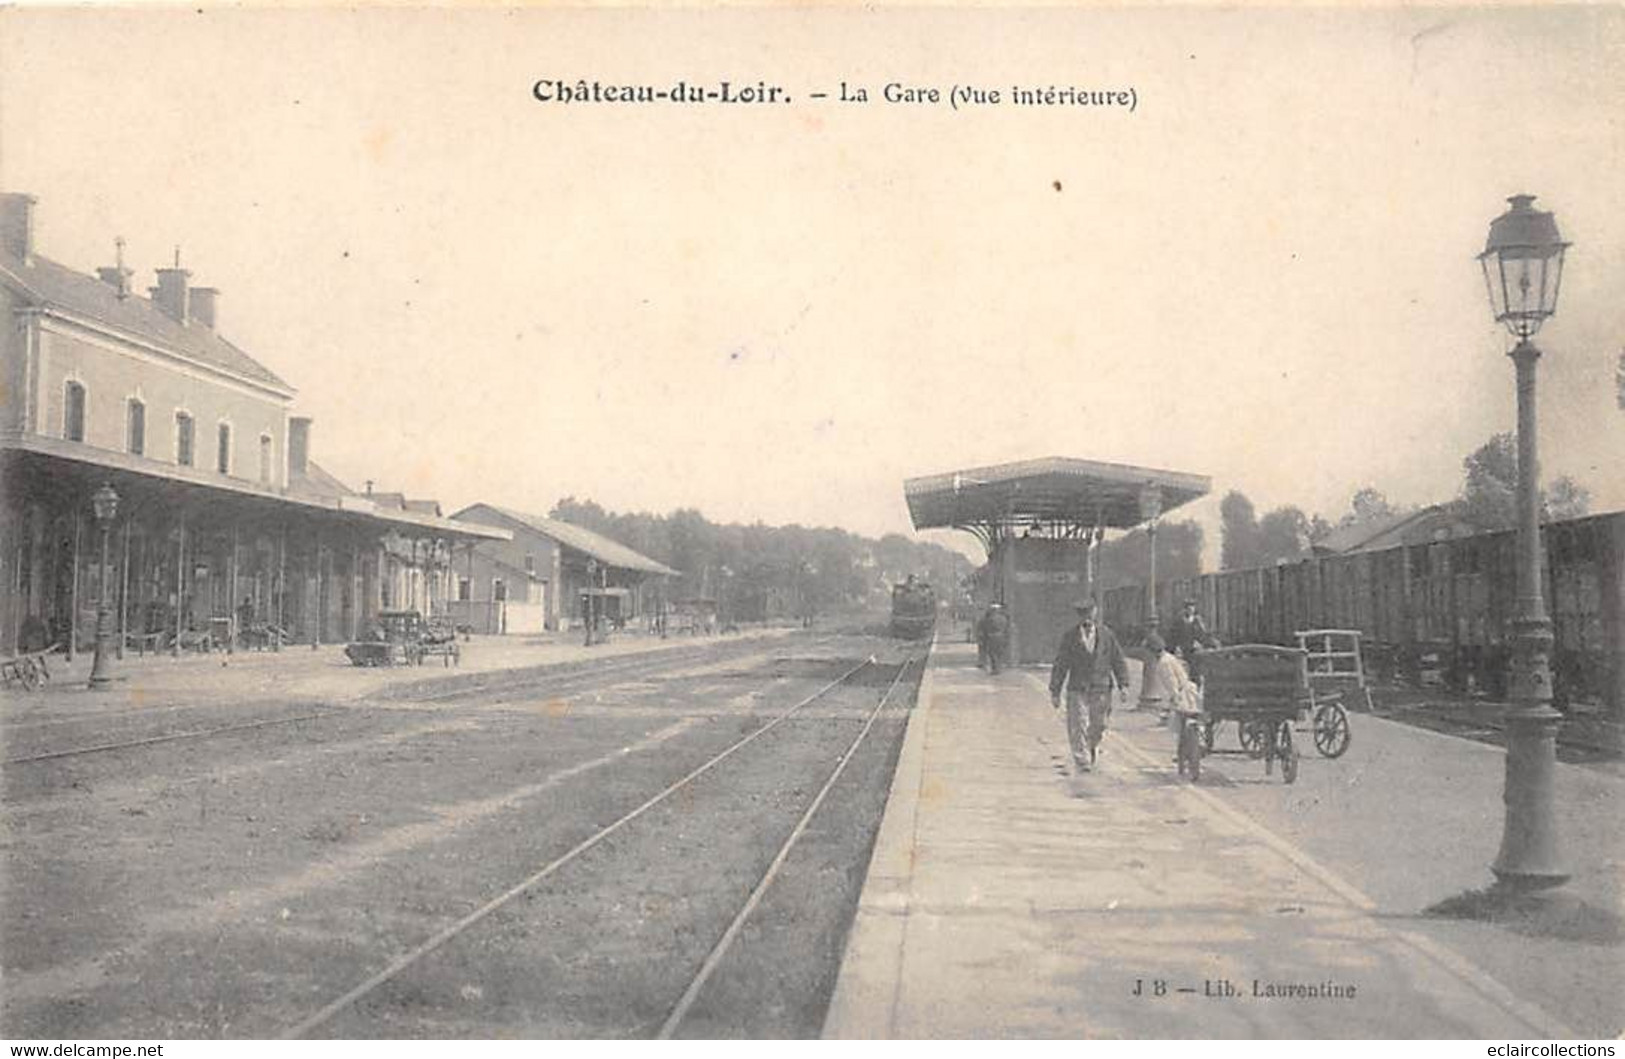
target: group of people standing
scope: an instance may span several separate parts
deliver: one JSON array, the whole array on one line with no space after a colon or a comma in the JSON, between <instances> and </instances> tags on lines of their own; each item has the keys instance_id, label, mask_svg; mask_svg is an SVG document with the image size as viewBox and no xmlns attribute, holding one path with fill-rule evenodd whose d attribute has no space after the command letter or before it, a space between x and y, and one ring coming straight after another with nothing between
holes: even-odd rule
<instances>
[{"instance_id":1,"label":"group of people standing","mask_svg":"<svg viewBox=\"0 0 1625 1059\"><path fill-rule=\"evenodd\" d=\"M1073 605L1077 621L1062 634L1048 684L1053 708L1065 710L1068 743L1075 767L1082 772L1092 768L1098 757L1100 743L1108 724L1114 696L1126 704L1129 685L1127 657L1113 629L1097 620L1097 603L1086 598ZM1179 616L1171 623L1166 641L1155 629L1145 639L1145 677L1161 690L1169 709L1185 717L1201 713L1200 695L1184 662L1212 641L1197 611L1195 600L1186 600ZM993 603L976 626L980 665L996 673L1007 662L1011 624L1004 606Z\"/></svg>"}]
</instances>

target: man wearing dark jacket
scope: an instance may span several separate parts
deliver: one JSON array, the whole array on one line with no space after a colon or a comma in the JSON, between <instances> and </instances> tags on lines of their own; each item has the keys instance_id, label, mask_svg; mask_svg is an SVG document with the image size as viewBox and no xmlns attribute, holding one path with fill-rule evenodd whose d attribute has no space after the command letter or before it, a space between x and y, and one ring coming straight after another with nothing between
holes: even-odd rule
<instances>
[{"instance_id":1,"label":"man wearing dark jacket","mask_svg":"<svg viewBox=\"0 0 1625 1059\"><path fill-rule=\"evenodd\" d=\"M1110 711L1112 686L1114 681L1120 694L1126 696L1128 681L1126 658L1112 630L1095 620L1095 602L1086 599L1075 604L1079 622L1063 634L1050 679L1051 704L1060 709L1062 690L1066 691L1066 723L1069 744L1074 762L1080 770L1092 766Z\"/></svg>"},{"instance_id":2,"label":"man wearing dark jacket","mask_svg":"<svg viewBox=\"0 0 1625 1059\"><path fill-rule=\"evenodd\" d=\"M1010 634L1010 619L1002 604L994 602L978 622L977 635L979 650L978 665L997 674L1008 659Z\"/></svg>"}]
</instances>

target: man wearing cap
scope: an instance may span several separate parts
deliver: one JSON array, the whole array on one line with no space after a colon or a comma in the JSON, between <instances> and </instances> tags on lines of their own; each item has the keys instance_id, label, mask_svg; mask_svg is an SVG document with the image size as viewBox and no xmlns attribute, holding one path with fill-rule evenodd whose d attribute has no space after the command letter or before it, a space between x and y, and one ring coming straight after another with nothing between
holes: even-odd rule
<instances>
[{"instance_id":1,"label":"man wearing cap","mask_svg":"<svg viewBox=\"0 0 1625 1059\"><path fill-rule=\"evenodd\" d=\"M1209 634L1198 612L1197 601L1193 598L1186 598L1183 603L1181 614L1174 619L1168 632L1167 641L1167 648L1188 661L1195 650L1205 646L1209 639Z\"/></svg>"},{"instance_id":2,"label":"man wearing cap","mask_svg":"<svg viewBox=\"0 0 1625 1059\"><path fill-rule=\"evenodd\" d=\"M1197 601L1193 598L1186 598L1183 603L1182 612L1172 622L1167 638L1167 648L1184 662L1193 680L1200 677L1198 653L1214 642L1198 612Z\"/></svg>"},{"instance_id":3,"label":"man wearing cap","mask_svg":"<svg viewBox=\"0 0 1625 1059\"><path fill-rule=\"evenodd\" d=\"M1086 598L1073 605L1079 621L1062 635L1050 682L1052 706L1060 708L1062 690L1066 691L1066 723L1069 744L1075 765L1084 770L1092 765L1110 712L1112 686L1114 681L1120 695L1126 696L1128 677L1126 659L1113 631L1095 620L1096 604Z\"/></svg>"}]
</instances>

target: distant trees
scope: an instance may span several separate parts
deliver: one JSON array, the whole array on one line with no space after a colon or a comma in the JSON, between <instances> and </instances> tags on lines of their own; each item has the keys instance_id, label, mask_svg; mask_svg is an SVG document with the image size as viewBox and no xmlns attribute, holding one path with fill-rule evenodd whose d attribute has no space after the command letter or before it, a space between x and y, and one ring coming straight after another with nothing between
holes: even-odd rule
<instances>
[{"instance_id":1,"label":"distant trees","mask_svg":"<svg viewBox=\"0 0 1625 1059\"><path fill-rule=\"evenodd\" d=\"M1338 524L1341 528L1389 517L1400 512L1387 499L1382 492L1371 486L1366 486L1356 491L1351 500L1350 510L1342 516Z\"/></svg>"},{"instance_id":2,"label":"distant trees","mask_svg":"<svg viewBox=\"0 0 1625 1059\"><path fill-rule=\"evenodd\" d=\"M1278 560L1295 560L1307 554L1310 546L1310 521L1303 511L1295 506L1285 506L1271 511L1259 519L1258 528L1259 548L1265 563L1273 563Z\"/></svg>"},{"instance_id":3,"label":"distant trees","mask_svg":"<svg viewBox=\"0 0 1625 1059\"><path fill-rule=\"evenodd\" d=\"M724 601L731 614L744 619L841 609L889 594L889 583L912 573L929 579L941 596L951 596L959 582L973 571L968 559L956 551L891 533L875 541L838 529L713 523L692 507L665 514L610 512L594 501L565 497L554 505L548 516L596 531L680 572L680 580L672 589L673 598L702 596Z\"/></svg>"},{"instance_id":4,"label":"distant trees","mask_svg":"<svg viewBox=\"0 0 1625 1059\"><path fill-rule=\"evenodd\" d=\"M1459 512L1466 521L1485 530L1508 528L1516 524L1516 495L1518 475L1516 436L1509 432L1497 433L1463 460L1464 478L1462 492L1457 502ZM1541 506L1543 519L1559 519L1581 517L1589 511L1590 493L1569 476L1560 476L1541 489Z\"/></svg>"},{"instance_id":5,"label":"distant trees","mask_svg":"<svg viewBox=\"0 0 1625 1059\"><path fill-rule=\"evenodd\" d=\"M1157 574L1160 581L1200 575L1204 534L1199 522L1187 521L1159 523L1156 539ZM1102 590L1108 590L1122 585L1139 584L1149 579L1150 569L1149 537L1145 529L1139 528L1101 545L1098 560Z\"/></svg>"},{"instance_id":6,"label":"distant trees","mask_svg":"<svg viewBox=\"0 0 1625 1059\"><path fill-rule=\"evenodd\" d=\"M1560 476L1542 494L1542 517L1547 520L1556 520L1582 517L1589 513L1591 497L1589 491L1568 476Z\"/></svg>"},{"instance_id":7,"label":"distant trees","mask_svg":"<svg viewBox=\"0 0 1625 1059\"><path fill-rule=\"evenodd\" d=\"M1221 570L1242 569L1261 565L1256 514L1252 501L1238 490L1232 490L1222 499L1220 507L1221 525Z\"/></svg>"},{"instance_id":8,"label":"distant trees","mask_svg":"<svg viewBox=\"0 0 1625 1059\"><path fill-rule=\"evenodd\" d=\"M1332 529L1324 519L1312 519L1298 507L1289 505L1271 510L1261 517L1256 516L1254 505L1243 493L1233 490L1221 500L1221 569L1242 569L1270 565L1279 560L1293 561L1308 554L1311 542Z\"/></svg>"}]
</instances>

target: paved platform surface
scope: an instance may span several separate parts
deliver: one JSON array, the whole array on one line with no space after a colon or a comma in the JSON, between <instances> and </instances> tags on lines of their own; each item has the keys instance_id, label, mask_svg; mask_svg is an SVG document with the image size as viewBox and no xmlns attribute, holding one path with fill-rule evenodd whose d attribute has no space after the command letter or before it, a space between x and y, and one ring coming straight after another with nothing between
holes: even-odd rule
<instances>
[{"instance_id":1,"label":"paved platform surface","mask_svg":"<svg viewBox=\"0 0 1625 1059\"><path fill-rule=\"evenodd\" d=\"M1073 775L1060 716L1049 707L1044 669L1013 670L995 677L975 669L973 649L949 644L936 650L905 743L824 1032L827 1037L1523 1038L1618 1035L1625 988L1618 931L1621 779L1617 771L1561 767L1560 796L1589 818L1570 835L1576 874L1570 906L1592 916L1575 938L1548 929L1518 935L1500 924L1445 921L1419 914L1431 903L1486 883L1500 830L1500 750L1364 716L1354 718L1354 745L1342 760L1307 759L1291 788L1247 758L1209 757L1198 788L1179 780L1171 760L1173 735L1148 714L1118 710L1096 771Z\"/></svg>"}]
</instances>

